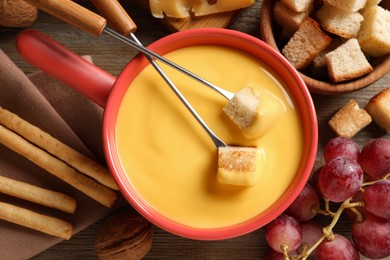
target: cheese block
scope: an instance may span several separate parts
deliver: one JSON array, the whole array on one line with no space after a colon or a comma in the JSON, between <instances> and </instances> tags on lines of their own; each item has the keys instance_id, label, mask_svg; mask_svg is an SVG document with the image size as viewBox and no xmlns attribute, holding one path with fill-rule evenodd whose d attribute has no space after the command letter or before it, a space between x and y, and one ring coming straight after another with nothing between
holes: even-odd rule
<instances>
[{"instance_id":1,"label":"cheese block","mask_svg":"<svg viewBox=\"0 0 390 260\"><path fill-rule=\"evenodd\" d=\"M253 4L255 0L237 0L233 1L229 0L216 0L211 5L209 0L149 0L149 4L152 15L157 18L169 17L176 18L187 18L191 16L201 16L224 12L231 11L247 7Z\"/></svg>"}]
</instances>

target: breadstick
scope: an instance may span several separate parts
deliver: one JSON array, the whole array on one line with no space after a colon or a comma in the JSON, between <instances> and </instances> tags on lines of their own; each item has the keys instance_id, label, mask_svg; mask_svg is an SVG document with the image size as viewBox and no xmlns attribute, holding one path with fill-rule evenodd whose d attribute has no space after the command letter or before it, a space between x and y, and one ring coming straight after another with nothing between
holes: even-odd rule
<instances>
[{"instance_id":1,"label":"breadstick","mask_svg":"<svg viewBox=\"0 0 390 260\"><path fill-rule=\"evenodd\" d=\"M117 198L117 194L113 191L105 186L82 174L81 174L73 168L67 164L43 150L30 143L17 134L1 125L0 126L0 143L1 143L10 149L26 158L55 176L79 190L103 205L107 207L111 207Z\"/></svg>"},{"instance_id":2,"label":"breadstick","mask_svg":"<svg viewBox=\"0 0 390 260\"><path fill-rule=\"evenodd\" d=\"M73 228L71 224L65 221L52 217L40 214L33 211L9 204L8 203L0 202L0 219L32 229L51 235L62 238L68 240L70 239L73 232Z\"/></svg>"},{"instance_id":3,"label":"breadstick","mask_svg":"<svg viewBox=\"0 0 390 260\"><path fill-rule=\"evenodd\" d=\"M2 193L15 197L29 201L45 206L60 210L69 213L74 213L76 208L76 200L69 196L62 193L42 188L26 183L19 181L14 180L0 175L0 193Z\"/></svg>"},{"instance_id":4,"label":"breadstick","mask_svg":"<svg viewBox=\"0 0 390 260\"><path fill-rule=\"evenodd\" d=\"M85 174L111 189L118 190L118 187L113 178L107 169L90 158L82 154L35 126L26 121L15 114L5 109L0 108L0 124L24 137L25 139L43 149L72 166L80 172Z\"/></svg>"}]
</instances>

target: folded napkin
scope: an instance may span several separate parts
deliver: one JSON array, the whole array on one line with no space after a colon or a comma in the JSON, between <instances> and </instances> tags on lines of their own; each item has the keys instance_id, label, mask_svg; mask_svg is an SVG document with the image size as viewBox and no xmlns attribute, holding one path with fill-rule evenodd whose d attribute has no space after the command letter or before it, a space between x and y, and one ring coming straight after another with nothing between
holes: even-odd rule
<instances>
[{"instance_id":1,"label":"folded napkin","mask_svg":"<svg viewBox=\"0 0 390 260\"><path fill-rule=\"evenodd\" d=\"M104 165L104 158L102 148L102 125L103 109L75 91L40 72L27 76L14 64L4 52L0 49L0 106L18 115L22 118L37 126L63 142L84 154L94 158ZM30 183L40 187L54 190L74 197L77 201L77 208L75 214L69 214L0 194L0 201L18 205L46 215L57 217L73 224L75 233L100 219L118 207L116 204L112 209L106 208L64 182L58 179L26 159L0 144L0 175ZM0 220L0 259L28 259L62 240L54 237Z\"/></svg>"}]
</instances>

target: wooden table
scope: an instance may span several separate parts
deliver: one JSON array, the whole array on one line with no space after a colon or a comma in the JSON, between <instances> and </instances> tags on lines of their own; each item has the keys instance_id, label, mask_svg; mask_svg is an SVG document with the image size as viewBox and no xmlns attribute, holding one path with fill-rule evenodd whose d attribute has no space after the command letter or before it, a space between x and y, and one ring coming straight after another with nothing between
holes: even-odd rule
<instances>
[{"instance_id":1,"label":"wooden table","mask_svg":"<svg viewBox=\"0 0 390 260\"><path fill-rule=\"evenodd\" d=\"M262 229L240 237L223 241L196 241L174 236L158 228L154 228L154 234L153 247L145 259L261 259L266 249L266 245ZM106 35L97 38L75 29L61 21L46 14L41 13L37 22L33 27L46 33L76 53L82 55L88 54L92 56L95 64L116 76L127 63L138 52L130 47ZM321 154L325 143L334 136L326 123L334 113L350 99L356 99L361 106L365 106L369 98L385 87L390 86L390 72L387 75L369 87L360 91L339 96L324 96L312 94L317 109L319 124L319 148L315 168L322 164ZM101 220L77 234L69 241L62 242L35 257L35 259L96 259L93 246L96 230L101 224ZM153 18L134 1L123 1L125 7L138 25L138 30L136 34L144 44L149 44L170 33L166 28ZM239 30L259 38L259 12L261 5L261 0L253 6L242 12L237 20L231 25L231 29ZM37 70L25 62L16 52L14 42L16 36L20 30L16 29L0 28L0 46L19 67L27 74ZM361 146L370 138L383 136L385 133L378 128L374 123L353 138ZM343 218L340 225L336 226L335 231L344 234L349 237L350 223ZM324 224L328 223L330 219L320 218L320 222ZM95 9L86 1L85 6L93 10Z\"/></svg>"}]
</instances>

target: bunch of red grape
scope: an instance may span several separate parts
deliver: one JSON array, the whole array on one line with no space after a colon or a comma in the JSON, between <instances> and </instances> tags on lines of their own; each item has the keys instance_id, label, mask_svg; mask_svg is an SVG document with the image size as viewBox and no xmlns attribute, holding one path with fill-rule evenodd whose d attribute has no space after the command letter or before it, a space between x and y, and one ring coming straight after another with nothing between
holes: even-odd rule
<instances>
[{"instance_id":1,"label":"bunch of red grape","mask_svg":"<svg viewBox=\"0 0 390 260\"><path fill-rule=\"evenodd\" d=\"M323 156L326 163L314 172L310 184L308 183L290 207L281 215L265 227L265 237L270 249L265 259L305 259L310 256L314 256L318 259L343 259L350 260L359 259L359 254L371 259L379 259L390 257L390 140L383 138L378 138L368 141L361 150L353 140L340 137L335 137L326 144ZM347 213L353 221L351 234L352 241L342 235L333 232L333 228L343 212ZM322 214L332 217L329 226L321 227L313 218L318 214ZM334 203L339 207L334 213L330 209L330 203ZM325 209L320 209L320 199L323 199Z\"/></svg>"}]
</instances>

